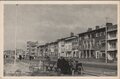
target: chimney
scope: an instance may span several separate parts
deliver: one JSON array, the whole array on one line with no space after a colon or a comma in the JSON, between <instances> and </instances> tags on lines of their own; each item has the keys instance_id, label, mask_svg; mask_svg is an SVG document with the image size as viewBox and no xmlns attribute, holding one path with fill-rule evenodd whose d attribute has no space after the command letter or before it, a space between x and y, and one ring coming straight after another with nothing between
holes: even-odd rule
<instances>
[{"instance_id":1,"label":"chimney","mask_svg":"<svg viewBox=\"0 0 120 79\"><path fill-rule=\"evenodd\" d=\"M110 23L106 23L106 26L112 26L114 24Z\"/></svg>"},{"instance_id":2,"label":"chimney","mask_svg":"<svg viewBox=\"0 0 120 79\"><path fill-rule=\"evenodd\" d=\"M100 26L96 26L96 30L100 28Z\"/></svg>"},{"instance_id":3,"label":"chimney","mask_svg":"<svg viewBox=\"0 0 120 79\"><path fill-rule=\"evenodd\" d=\"M88 30L88 32L93 30L91 29L93 28L88 28L87 32Z\"/></svg>"},{"instance_id":4,"label":"chimney","mask_svg":"<svg viewBox=\"0 0 120 79\"><path fill-rule=\"evenodd\" d=\"M72 31L70 34L71 37L75 35L74 34Z\"/></svg>"}]
</instances>

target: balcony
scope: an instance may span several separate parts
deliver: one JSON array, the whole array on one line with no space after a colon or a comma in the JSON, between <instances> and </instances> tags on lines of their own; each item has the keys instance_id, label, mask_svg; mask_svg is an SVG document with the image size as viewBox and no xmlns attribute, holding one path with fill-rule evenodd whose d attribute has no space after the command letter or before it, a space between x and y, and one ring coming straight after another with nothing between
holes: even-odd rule
<instances>
[{"instance_id":1,"label":"balcony","mask_svg":"<svg viewBox=\"0 0 120 79\"><path fill-rule=\"evenodd\" d=\"M117 31L117 25L113 25L115 26L110 26L107 28L107 32Z\"/></svg>"},{"instance_id":2,"label":"balcony","mask_svg":"<svg viewBox=\"0 0 120 79\"><path fill-rule=\"evenodd\" d=\"M117 48L108 48L107 52L108 51L117 51Z\"/></svg>"},{"instance_id":3,"label":"balcony","mask_svg":"<svg viewBox=\"0 0 120 79\"><path fill-rule=\"evenodd\" d=\"M116 40L117 38L117 34L115 33L110 33L112 34L108 34L107 38L109 38L106 40Z\"/></svg>"},{"instance_id":4,"label":"balcony","mask_svg":"<svg viewBox=\"0 0 120 79\"><path fill-rule=\"evenodd\" d=\"M113 40L117 40L117 37L110 37L106 40L110 41Z\"/></svg>"},{"instance_id":5,"label":"balcony","mask_svg":"<svg viewBox=\"0 0 120 79\"><path fill-rule=\"evenodd\" d=\"M110 32L117 31L116 27L115 29L108 29L107 32Z\"/></svg>"},{"instance_id":6,"label":"balcony","mask_svg":"<svg viewBox=\"0 0 120 79\"><path fill-rule=\"evenodd\" d=\"M117 50L117 46L115 45L108 45L108 47L107 51L116 51Z\"/></svg>"}]
</instances>

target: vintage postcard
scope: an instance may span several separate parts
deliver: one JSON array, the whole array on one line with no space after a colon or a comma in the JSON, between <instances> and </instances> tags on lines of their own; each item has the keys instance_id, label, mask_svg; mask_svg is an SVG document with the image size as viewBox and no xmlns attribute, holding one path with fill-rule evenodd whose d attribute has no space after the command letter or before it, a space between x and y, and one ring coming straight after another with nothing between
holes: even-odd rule
<instances>
[{"instance_id":1,"label":"vintage postcard","mask_svg":"<svg viewBox=\"0 0 120 79\"><path fill-rule=\"evenodd\" d=\"M98 78L119 79L119 39L118 41L119 35L119 8L120 6L119 1L75 1L74 2L70 1L42 1L44 2L38 1L1 1L0 6L1 10L0 14L1 20L0 18L1 38L0 36L1 42L1 70L1 77L4 79L20 78L21 79L27 78L34 79L39 78L37 79L48 78L65 78L63 79L70 78L85 79L94 78L94 79Z\"/></svg>"}]
</instances>

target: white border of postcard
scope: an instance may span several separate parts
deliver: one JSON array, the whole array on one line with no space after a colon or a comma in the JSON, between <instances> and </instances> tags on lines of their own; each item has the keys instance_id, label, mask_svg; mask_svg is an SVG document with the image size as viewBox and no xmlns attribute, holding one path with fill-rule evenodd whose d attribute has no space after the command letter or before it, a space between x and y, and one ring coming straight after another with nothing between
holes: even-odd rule
<instances>
[{"instance_id":1,"label":"white border of postcard","mask_svg":"<svg viewBox=\"0 0 120 79\"><path fill-rule=\"evenodd\" d=\"M120 71L119 67L120 69L120 65L119 61L120 59L119 46L118 49L118 64L117 68L118 66L118 71L117 76L113 76L112 78L112 76L100 77L88 76L80 77L76 76L78 77L62 77L60 76L61 77L54 76L50 77L52 76L43 76L45 77L41 76L43 77L39 76L33 76L35 77L29 76L13 77L9 76L11 77L6 76L8 77L4 77L3 74L3 66L4 68L3 63L3 45L4 47L3 43L4 43L3 35L4 27L3 29L4 24L3 26L4 17L3 12L4 14L4 4L29 4L27 5L36 4L116 4L118 7L118 16L117 14L118 18L118 23L117 21L118 27L118 38L119 38L119 23L120 24L119 20L120 14L119 16L120 12L119 10L120 8L120 1L0 1L0 35L1 33L0 38L0 62L1 60L0 65L0 73L1 71L0 75L0 79L27 79L25 78L33 79L37 79L35 78L40 79L44 79L42 78L47 79L53 79L53 78L57 79L55 78L60 79L102 79L100 78L105 79L120 79L119 73L120 75L119 69ZM119 39L118 40L118 45L120 45L119 40Z\"/></svg>"}]
</instances>

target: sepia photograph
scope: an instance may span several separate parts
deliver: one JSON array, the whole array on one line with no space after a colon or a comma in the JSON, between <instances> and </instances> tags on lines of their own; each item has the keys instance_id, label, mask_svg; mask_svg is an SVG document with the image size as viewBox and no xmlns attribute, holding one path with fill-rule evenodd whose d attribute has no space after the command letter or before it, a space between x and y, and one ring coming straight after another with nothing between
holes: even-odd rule
<instances>
[{"instance_id":1,"label":"sepia photograph","mask_svg":"<svg viewBox=\"0 0 120 79\"><path fill-rule=\"evenodd\" d=\"M20 77L24 76L33 77L37 76L38 77L46 76L69 77L87 77L91 76L98 77L117 77L118 71L118 5L116 4L4 4L4 39L3 62L3 76L6 77Z\"/></svg>"}]
</instances>

